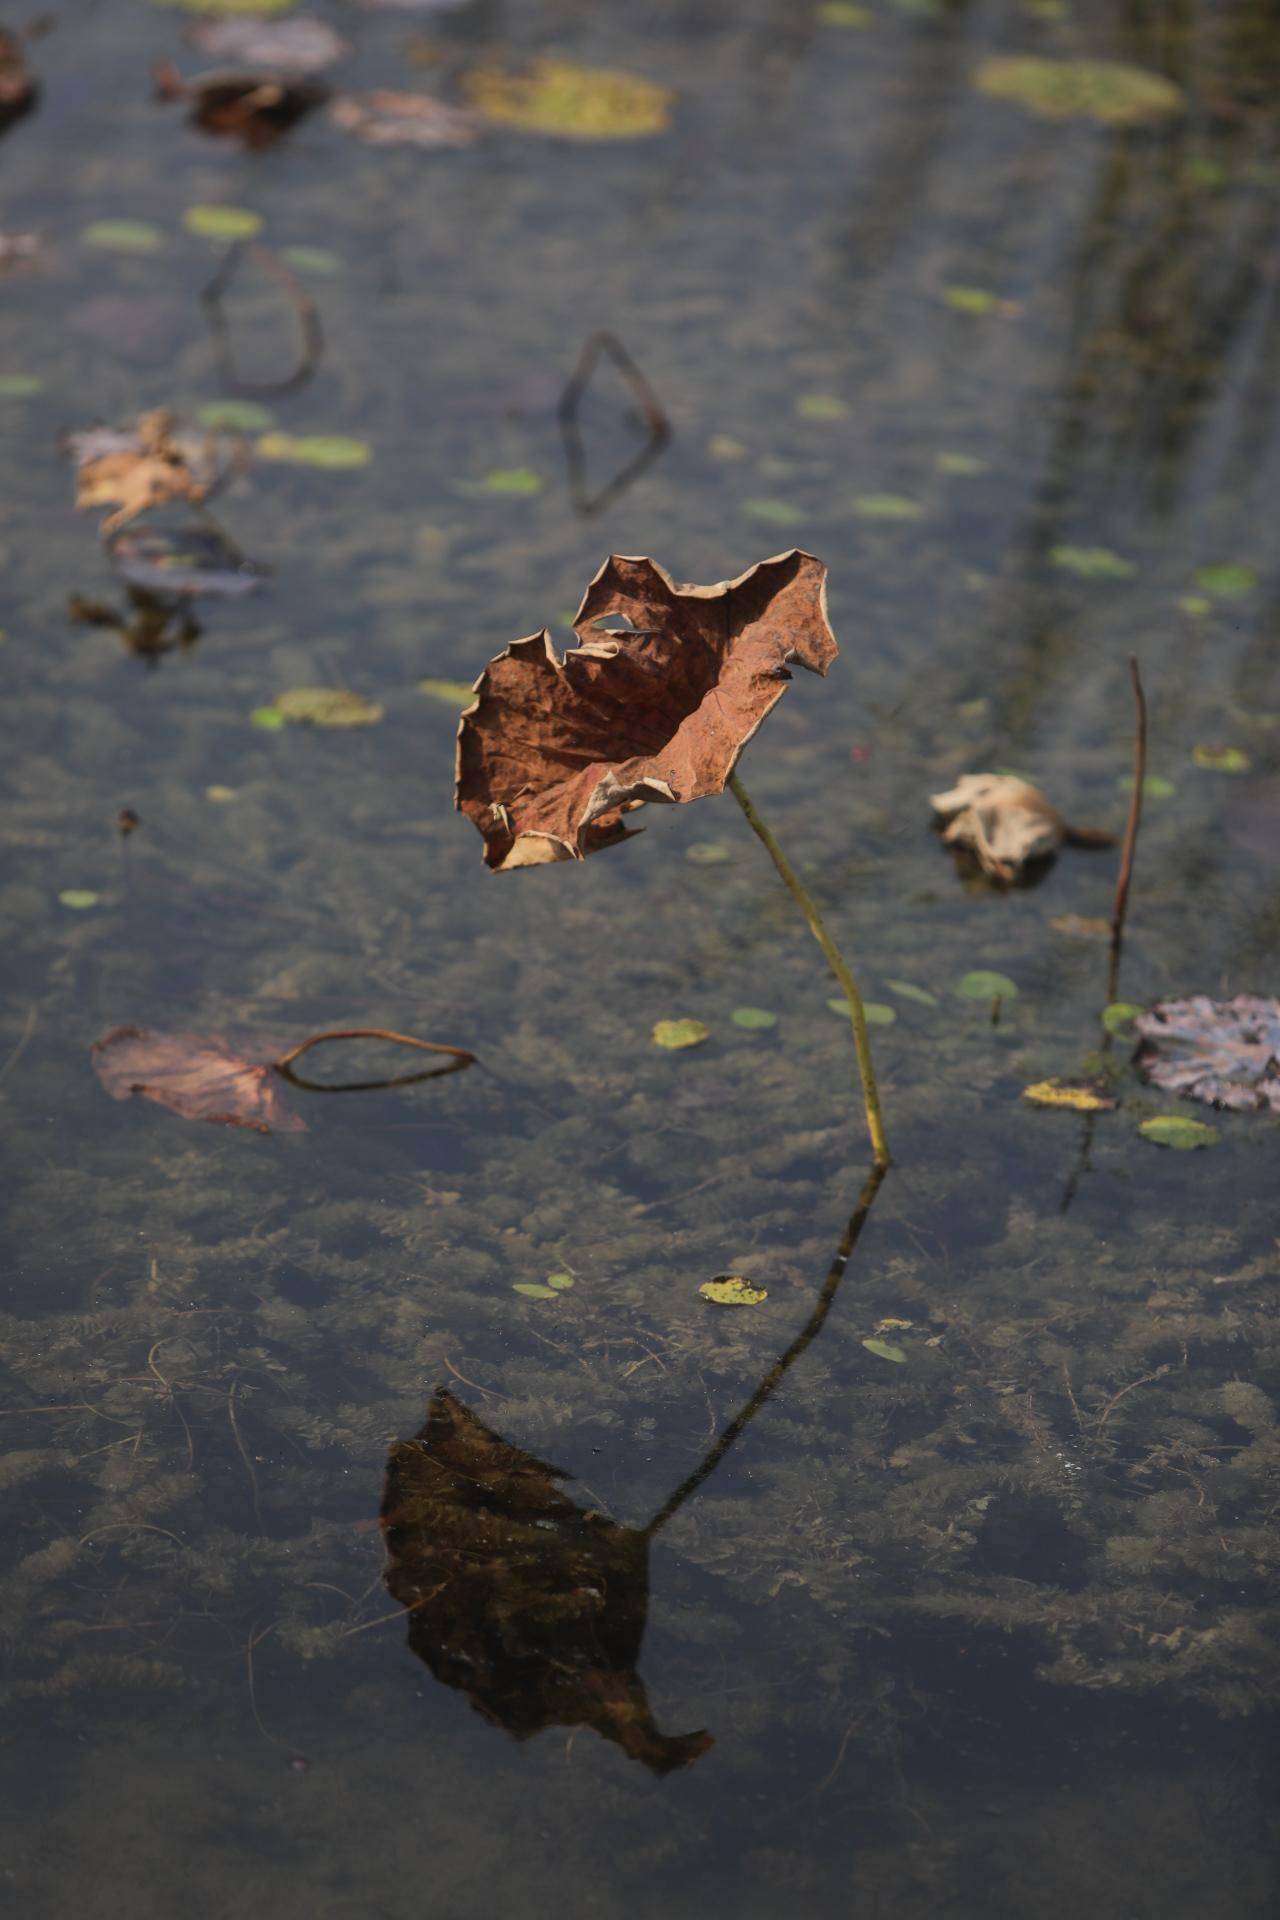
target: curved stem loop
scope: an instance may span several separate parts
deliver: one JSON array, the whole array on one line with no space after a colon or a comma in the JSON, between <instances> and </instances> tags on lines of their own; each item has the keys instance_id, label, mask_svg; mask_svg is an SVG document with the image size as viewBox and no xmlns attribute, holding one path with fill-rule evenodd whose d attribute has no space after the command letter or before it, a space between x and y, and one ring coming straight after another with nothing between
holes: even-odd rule
<instances>
[{"instance_id":1,"label":"curved stem loop","mask_svg":"<svg viewBox=\"0 0 1280 1920\"><path fill-rule=\"evenodd\" d=\"M476 1057L468 1050L450 1045L423 1040L394 1031L380 1028L357 1028L325 1031L311 1036L287 1051L271 1063L277 1071L283 1071L310 1049L319 1044L336 1041L356 1039L373 1039L401 1045L420 1050L446 1054L463 1063L472 1063Z\"/></svg>"},{"instance_id":2,"label":"curved stem loop","mask_svg":"<svg viewBox=\"0 0 1280 1920\"><path fill-rule=\"evenodd\" d=\"M823 921L814 900L786 858L772 832L761 817L735 772L729 776L728 786L741 807L748 822L768 852L780 876L796 902L808 926L843 989L850 1009L852 1029L863 1093L868 1129L877 1168L888 1167L891 1157L887 1145L862 998L852 972Z\"/></svg>"}]
</instances>

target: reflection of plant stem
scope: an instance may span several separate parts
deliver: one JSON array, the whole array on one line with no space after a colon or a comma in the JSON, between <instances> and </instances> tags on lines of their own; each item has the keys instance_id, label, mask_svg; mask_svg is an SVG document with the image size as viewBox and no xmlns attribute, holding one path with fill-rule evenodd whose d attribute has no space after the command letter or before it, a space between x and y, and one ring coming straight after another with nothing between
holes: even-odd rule
<instances>
[{"instance_id":1,"label":"reflection of plant stem","mask_svg":"<svg viewBox=\"0 0 1280 1920\"><path fill-rule=\"evenodd\" d=\"M865 1183L830 1268L816 1304L805 1326L774 1364L737 1415L727 1425L699 1466L679 1485L642 1531L651 1539L673 1516L719 1465L722 1459L820 1330L830 1310L852 1254L886 1173L886 1163L877 1160Z\"/></svg>"},{"instance_id":2,"label":"reflection of plant stem","mask_svg":"<svg viewBox=\"0 0 1280 1920\"><path fill-rule=\"evenodd\" d=\"M877 1168L882 1170L890 1164L863 1002L853 974L822 919L814 900L786 858L769 827L760 816L735 772L730 774L728 784L752 828L765 847L843 989L850 1009L853 1035L862 1084L868 1128Z\"/></svg>"},{"instance_id":3,"label":"reflection of plant stem","mask_svg":"<svg viewBox=\"0 0 1280 1920\"><path fill-rule=\"evenodd\" d=\"M1123 844L1120 868L1111 919L1111 953L1108 983L1108 1005L1117 997L1120 955L1137 838L1141 819L1146 760L1147 730L1147 708L1137 658L1130 655L1129 670L1135 705L1135 735L1133 788Z\"/></svg>"}]
</instances>

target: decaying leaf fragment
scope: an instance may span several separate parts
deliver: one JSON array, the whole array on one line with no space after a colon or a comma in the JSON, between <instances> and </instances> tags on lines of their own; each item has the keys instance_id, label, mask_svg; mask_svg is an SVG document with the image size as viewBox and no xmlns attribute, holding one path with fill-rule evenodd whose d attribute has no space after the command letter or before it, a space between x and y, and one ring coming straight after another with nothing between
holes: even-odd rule
<instances>
[{"instance_id":1,"label":"decaying leaf fragment","mask_svg":"<svg viewBox=\"0 0 1280 1920\"><path fill-rule=\"evenodd\" d=\"M38 94L38 87L27 66L18 39L0 27L0 132L27 113L35 104Z\"/></svg>"},{"instance_id":2,"label":"decaying leaf fragment","mask_svg":"<svg viewBox=\"0 0 1280 1920\"><path fill-rule=\"evenodd\" d=\"M426 1422L415 1437L391 1447L381 1510L387 1551L386 1586L406 1611L409 1645L441 1683L464 1691L481 1717L522 1741L551 1726L588 1726L661 1776L695 1761L713 1742L706 1731L664 1735L655 1723L637 1667L647 1614L649 1531L621 1527L601 1513L575 1505L559 1487L566 1474L495 1434L446 1389L438 1390L429 1404Z\"/></svg>"},{"instance_id":3,"label":"decaying leaf fragment","mask_svg":"<svg viewBox=\"0 0 1280 1920\"><path fill-rule=\"evenodd\" d=\"M429 95L386 89L376 89L365 94L343 94L330 106L330 117L337 126L373 146L408 145L429 149L460 148L474 143L480 131L476 117Z\"/></svg>"},{"instance_id":4,"label":"decaying leaf fragment","mask_svg":"<svg viewBox=\"0 0 1280 1920\"><path fill-rule=\"evenodd\" d=\"M164 408L140 415L134 428L120 430L97 428L68 435L63 444L77 467L76 507L84 510L114 504L117 510L102 521L101 532L106 537L145 511L179 499L199 503L207 497L221 476L212 439L174 434L174 416Z\"/></svg>"},{"instance_id":5,"label":"decaying leaf fragment","mask_svg":"<svg viewBox=\"0 0 1280 1920\"><path fill-rule=\"evenodd\" d=\"M985 773L964 775L952 789L931 796L930 803L939 820L945 823L944 843L973 855L984 873L1004 883L1015 882L1030 869L1052 858L1063 845L1095 848L1113 846L1114 837L1101 831L1071 827L1037 787L1012 775Z\"/></svg>"},{"instance_id":6,"label":"decaying leaf fragment","mask_svg":"<svg viewBox=\"0 0 1280 1920\"><path fill-rule=\"evenodd\" d=\"M494 871L580 858L628 836L623 816L648 802L680 804L723 791L743 748L785 691L792 662L824 675L837 653L826 610L826 568L811 555L795 549L756 565L735 580L711 586L680 586L651 558L611 556L591 583L574 622L578 645L559 658L548 630L514 642L485 668L459 726L455 802L484 836L486 864Z\"/></svg>"},{"instance_id":7,"label":"decaying leaf fragment","mask_svg":"<svg viewBox=\"0 0 1280 1920\"><path fill-rule=\"evenodd\" d=\"M219 70L185 79L170 62L158 64L152 74L158 99L189 103L191 121L208 134L235 137L253 151L274 144L286 132L329 98L329 89L319 82L282 71L241 71Z\"/></svg>"},{"instance_id":8,"label":"decaying leaf fragment","mask_svg":"<svg viewBox=\"0 0 1280 1920\"><path fill-rule=\"evenodd\" d=\"M349 54L352 48L327 23L301 14L279 19L242 14L209 19L194 25L187 37L206 54L214 58L294 74L318 72Z\"/></svg>"},{"instance_id":9,"label":"decaying leaf fragment","mask_svg":"<svg viewBox=\"0 0 1280 1920\"><path fill-rule=\"evenodd\" d=\"M1267 1110L1280 1115L1280 998L1243 994L1221 1003L1202 995L1159 1003L1131 1023L1141 1039L1134 1061L1150 1082L1185 1098L1236 1111Z\"/></svg>"},{"instance_id":10,"label":"decaying leaf fragment","mask_svg":"<svg viewBox=\"0 0 1280 1920\"><path fill-rule=\"evenodd\" d=\"M236 1050L222 1036L187 1033L162 1033L121 1025L104 1036L92 1049L93 1065L100 1081L114 1099L142 1096L185 1118L260 1131L308 1131L305 1121L290 1109L285 1085L270 1063L282 1053L282 1046L265 1040Z\"/></svg>"}]
</instances>

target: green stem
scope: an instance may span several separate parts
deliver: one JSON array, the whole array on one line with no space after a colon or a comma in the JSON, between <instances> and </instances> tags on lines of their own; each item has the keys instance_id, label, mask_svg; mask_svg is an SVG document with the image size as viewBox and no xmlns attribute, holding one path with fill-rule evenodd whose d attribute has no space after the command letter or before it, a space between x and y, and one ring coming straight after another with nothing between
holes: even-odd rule
<instances>
[{"instance_id":1,"label":"green stem","mask_svg":"<svg viewBox=\"0 0 1280 1920\"><path fill-rule=\"evenodd\" d=\"M863 1002L851 970L825 925L813 899L787 860L773 834L756 809L736 773L729 776L728 785L754 832L767 850L779 874L797 904L809 928L844 991L851 1013L851 1023L863 1093L868 1128L876 1166L883 1169L890 1164Z\"/></svg>"}]
</instances>

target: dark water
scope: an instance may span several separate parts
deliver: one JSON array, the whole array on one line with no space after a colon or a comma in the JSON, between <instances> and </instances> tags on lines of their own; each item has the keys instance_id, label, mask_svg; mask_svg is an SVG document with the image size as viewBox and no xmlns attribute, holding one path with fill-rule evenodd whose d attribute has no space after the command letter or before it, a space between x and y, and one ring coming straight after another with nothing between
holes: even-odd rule
<instances>
[{"instance_id":1,"label":"dark water","mask_svg":"<svg viewBox=\"0 0 1280 1920\"><path fill-rule=\"evenodd\" d=\"M752 1916L1259 1916L1273 1909L1277 1539L1275 1123L1220 1115L1211 1152L1160 1152L1136 1128L1170 1103L1105 1051L1120 1107L1092 1122L1019 1104L1026 1083L1099 1065L1106 946L1052 923L1108 913L1115 857L1069 852L1039 887L1004 895L959 880L928 828L926 795L968 769L1026 772L1075 820L1119 828L1132 743L1126 655L1139 653L1151 702L1151 772L1120 996L1276 989L1280 735L1275 552L1280 24L1264 4L871 5L862 24L807 4L472 4L446 14L322 7L357 48L340 84L451 90L468 65L537 52L640 74L678 94L669 132L605 145L500 130L461 153L364 149L317 116L261 155L203 136L148 96L152 59L198 68L178 13L138 4L66 6L30 51L43 97L3 138L1 229L44 237L0 286L3 695L0 1107L9 1203L3 1245L3 1867L15 1913L56 1916L702 1915L713 1901ZM866 1145L833 984L729 797L655 814L644 837L580 866L491 878L450 800L454 712L416 682L466 679L515 635L565 620L606 552L654 553L681 579L718 580L793 542L825 558L842 657L827 683L795 684L744 760L744 775L894 1023L873 1032L897 1165L861 1219ZM184 230L184 210L212 202L259 212L267 245L330 253L303 273L326 335L316 377L270 406L278 430L367 441L372 460L339 472L258 461L219 496L218 519L274 576L259 598L198 606L201 638L150 663L65 612L71 593L124 606L55 445L59 430L222 397L200 300L222 246ZM231 1133L105 1096L88 1047L119 1022L210 1032L382 1024L475 1048L482 1068L407 1090L305 1100L306 1134ZM660 394L674 437L636 482L589 516L569 491L555 404L587 334L615 329ZM972 84L992 52L1129 60L1184 87L1183 109L1148 127L1041 118ZM237 348L255 379L286 373L295 349L280 297L248 271L232 296ZM351 688L386 710L365 730L260 729L249 715L291 686ZM590 492L642 444L607 371L583 409ZM717 1312L696 1288L737 1269L769 1289L763 1307ZM997 1022L955 988L976 967L1017 983ZM150 223L152 252L104 250L83 236L100 220ZM698 1050L661 1053L653 1023L687 1015L712 1028ZM575 1281L550 1301L512 1291L557 1272ZM527 470L522 493L473 490L486 474ZM1249 763L1227 775L1192 757L1228 745ZM762 1032L732 1023L743 1005L780 1016Z\"/></svg>"}]
</instances>

